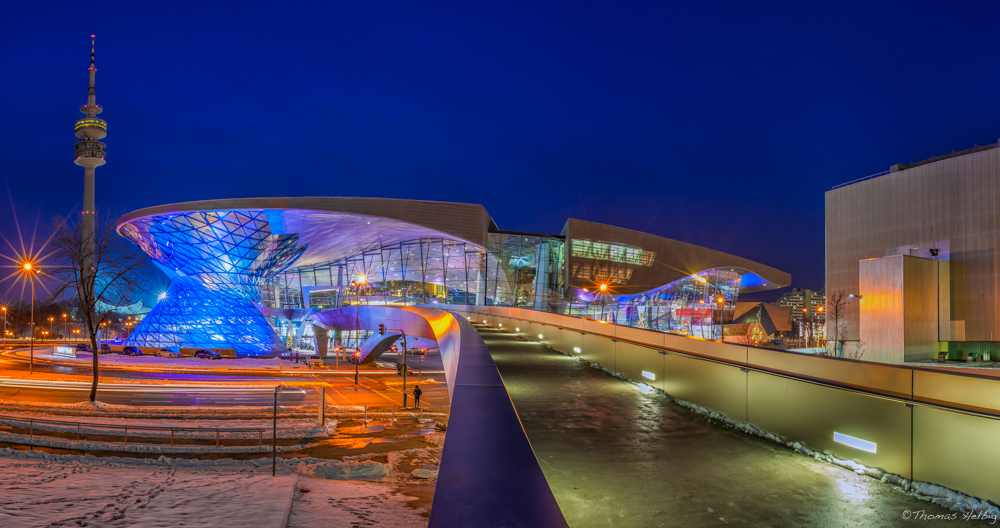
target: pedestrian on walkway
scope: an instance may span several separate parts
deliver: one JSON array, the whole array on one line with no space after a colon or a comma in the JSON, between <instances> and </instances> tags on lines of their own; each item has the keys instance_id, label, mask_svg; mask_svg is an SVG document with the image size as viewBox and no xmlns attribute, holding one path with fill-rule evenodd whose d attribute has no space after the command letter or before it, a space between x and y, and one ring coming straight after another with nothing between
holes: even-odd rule
<instances>
[{"instance_id":1,"label":"pedestrian on walkway","mask_svg":"<svg viewBox=\"0 0 1000 528\"><path fill-rule=\"evenodd\" d=\"M413 389L413 394L415 402L415 406L418 407L420 406L420 397L422 393L422 390L418 387L420 386L415 386L414 391Z\"/></svg>"}]
</instances>

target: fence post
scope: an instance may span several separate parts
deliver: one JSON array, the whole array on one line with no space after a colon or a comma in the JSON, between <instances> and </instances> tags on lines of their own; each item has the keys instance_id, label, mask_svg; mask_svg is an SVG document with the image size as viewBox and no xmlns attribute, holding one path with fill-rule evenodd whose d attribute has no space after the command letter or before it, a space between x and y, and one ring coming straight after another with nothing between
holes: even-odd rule
<instances>
[{"instance_id":1,"label":"fence post","mask_svg":"<svg viewBox=\"0 0 1000 528\"><path fill-rule=\"evenodd\" d=\"M263 429L259 429L258 431L259 435L259 447L262 447L262 439Z\"/></svg>"},{"instance_id":2,"label":"fence post","mask_svg":"<svg viewBox=\"0 0 1000 528\"><path fill-rule=\"evenodd\" d=\"M127 430L127 426L124 426L124 445L127 446L128 442Z\"/></svg>"},{"instance_id":3,"label":"fence post","mask_svg":"<svg viewBox=\"0 0 1000 528\"><path fill-rule=\"evenodd\" d=\"M219 447L220 441L220 433L218 429L216 429L216 447Z\"/></svg>"},{"instance_id":4,"label":"fence post","mask_svg":"<svg viewBox=\"0 0 1000 528\"><path fill-rule=\"evenodd\" d=\"M78 428L77 441L80 441L80 425L78 422Z\"/></svg>"},{"instance_id":5,"label":"fence post","mask_svg":"<svg viewBox=\"0 0 1000 528\"><path fill-rule=\"evenodd\" d=\"M175 429L171 428L170 435L171 447L174 447L174 430Z\"/></svg>"},{"instance_id":6,"label":"fence post","mask_svg":"<svg viewBox=\"0 0 1000 528\"><path fill-rule=\"evenodd\" d=\"M318 413L318 425L325 425L325 387L318 387L319 394Z\"/></svg>"},{"instance_id":7,"label":"fence post","mask_svg":"<svg viewBox=\"0 0 1000 528\"><path fill-rule=\"evenodd\" d=\"M33 419L32 419L30 420L29 421L29 438L33 438Z\"/></svg>"}]
</instances>

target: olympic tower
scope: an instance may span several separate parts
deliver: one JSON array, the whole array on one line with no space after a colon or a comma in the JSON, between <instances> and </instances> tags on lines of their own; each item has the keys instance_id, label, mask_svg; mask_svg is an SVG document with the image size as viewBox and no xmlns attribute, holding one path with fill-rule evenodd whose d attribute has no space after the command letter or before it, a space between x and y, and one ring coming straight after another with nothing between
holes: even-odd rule
<instances>
[{"instance_id":1,"label":"olympic tower","mask_svg":"<svg viewBox=\"0 0 1000 528\"><path fill-rule=\"evenodd\" d=\"M75 150L76 159L74 164L85 167L84 180L84 195L81 215L82 254L84 257L84 269L93 272L95 244L95 168L105 164L105 145L101 140L107 135L107 125L105 120L95 117L104 110L96 103L95 80L96 71L94 45L95 35L91 35L92 40L91 59L89 71L89 83L87 103L80 107L80 111L87 116L76 121L75 134L77 138ZM86 297L92 304L93 290L92 277L85 277L85 283L91 291L86 292Z\"/></svg>"}]
</instances>

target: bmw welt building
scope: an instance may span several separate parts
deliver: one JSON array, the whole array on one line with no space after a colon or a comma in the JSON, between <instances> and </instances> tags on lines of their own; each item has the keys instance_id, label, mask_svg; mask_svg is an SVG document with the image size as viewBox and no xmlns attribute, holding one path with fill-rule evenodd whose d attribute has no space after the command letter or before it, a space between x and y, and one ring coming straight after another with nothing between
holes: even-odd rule
<instances>
[{"instance_id":1,"label":"bmw welt building","mask_svg":"<svg viewBox=\"0 0 1000 528\"><path fill-rule=\"evenodd\" d=\"M731 319L740 292L778 288L790 284L789 274L738 256L646 233L570 218L559 235L502 231L481 205L377 198L302 197L211 200L156 206L128 213L118 220L117 231L140 247L172 281L168 291L126 341L133 346L231 348L241 356L265 356L285 351L288 344L313 336L310 315L351 304L407 305L450 304L513 306L604 320L612 323L716 339L721 338L721 325Z\"/></svg>"}]
</instances>

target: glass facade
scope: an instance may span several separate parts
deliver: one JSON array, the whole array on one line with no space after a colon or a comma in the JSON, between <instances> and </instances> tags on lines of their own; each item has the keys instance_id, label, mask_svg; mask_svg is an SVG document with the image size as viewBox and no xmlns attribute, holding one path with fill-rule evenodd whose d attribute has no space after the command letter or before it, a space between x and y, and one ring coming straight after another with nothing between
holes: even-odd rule
<instances>
[{"instance_id":1,"label":"glass facade","mask_svg":"<svg viewBox=\"0 0 1000 528\"><path fill-rule=\"evenodd\" d=\"M564 243L560 238L518 234L490 233L488 250L472 243L439 238L424 238L391 244L319 265L292 268L276 275L263 285L261 292L263 305L279 308L311 307L322 310L352 302L354 294L349 284L363 274L368 282L361 295L365 303L373 304L426 304L430 303L541 307L548 306L560 297L563 289Z\"/></svg>"},{"instance_id":2,"label":"glass facade","mask_svg":"<svg viewBox=\"0 0 1000 528\"><path fill-rule=\"evenodd\" d=\"M240 356L268 355L285 350L287 343L301 343L312 335L308 313L291 317L276 309L328 310L355 303L402 305L427 304L460 304L523 307L536 310L605 320L619 324L720 340L723 324L730 322L740 289L762 279L741 268L711 268L632 296L612 295L616 285L626 285L635 270L646 270L670 256L626 243L512 232L485 233L486 247L404 221L346 213L296 210L225 210L163 214L140 217L120 224L118 231L142 248L171 279L171 288L130 336L127 344L154 347L173 346L235 349ZM358 293L350 284L364 274L366 284ZM609 285L608 292L594 291L597 283Z\"/></svg>"},{"instance_id":3,"label":"glass facade","mask_svg":"<svg viewBox=\"0 0 1000 528\"><path fill-rule=\"evenodd\" d=\"M574 303L569 313L573 315L586 316L619 324L711 339L722 339L722 325L731 322L743 278L748 272L737 268L717 268L703 271L637 295L616 297L609 295L594 294L583 303Z\"/></svg>"},{"instance_id":4,"label":"glass facade","mask_svg":"<svg viewBox=\"0 0 1000 528\"><path fill-rule=\"evenodd\" d=\"M122 225L119 231L144 250L171 280L170 289L130 335L125 344L151 347L232 348L241 356L267 355L283 348L282 342L270 324L253 303L259 300L260 286L268 279L295 261L306 248L298 244L298 235L272 235L265 213L258 211L224 211L220 212L200 212L144 217Z\"/></svg>"}]
</instances>

